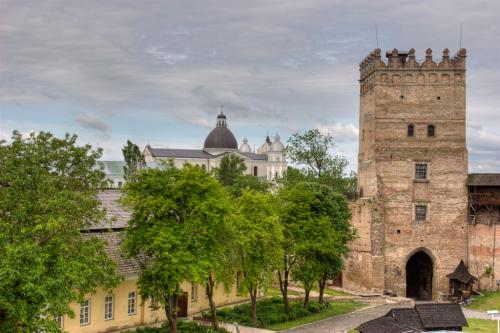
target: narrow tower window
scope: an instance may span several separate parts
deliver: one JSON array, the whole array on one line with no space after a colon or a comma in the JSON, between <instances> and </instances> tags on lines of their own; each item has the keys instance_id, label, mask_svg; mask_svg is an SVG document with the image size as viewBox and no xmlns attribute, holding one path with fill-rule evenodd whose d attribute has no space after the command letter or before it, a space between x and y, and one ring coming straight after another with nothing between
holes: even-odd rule
<instances>
[{"instance_id":1,"label":"narrow tower window","mask_svg":"<svg viewBox=\"0 0 500 333\"><path fill-rule=\"evenodd\" d=\"M427 206L425 205L416 205L415 208L415 220L418 221L425 221L427 217Z\"/></svg>"},{"instance_id":2,"label":"narrow tower window","mask_svg":"<svg viewBox=\"0 0 500 333\"><path fill-rule=\"evenodd\" d=\"M419 163L415 164L415 179L420 180L426 180L427 178L427 164L423 163Z\"/></svg>"},{"instance_id":3,"label":"narrow tower window","mask_svg":"<svg viewBox=\"0 0 500 333\"><path fill-rule=\"evenodd\" d=\"M428 137L434 137L435 135L435 126L433 125L428 125L427 129L427 133Z\"/></svg>"},{"instance_id":4,"label":"narrow tower window","mask_svg":"<svg viewBox=\"0 0 500 333\"><path fill-rule=\"evenodd\" d=\"M408 125L407 133L408 137L413 137L414 135L414 126L415 125L412 124Z\"/></svg>"},{"instance_id":5,"label":"narrow tower window","mask_svg":"<svg viewBox=\"0 0 500 333\"><path fill-rule=\"evenodd\" d=\"M254 173L253 171L255 177L256 176L258 175L258 167L256 166L254 166L254 171L253 169Z\"/></svg>"}]
</instances>

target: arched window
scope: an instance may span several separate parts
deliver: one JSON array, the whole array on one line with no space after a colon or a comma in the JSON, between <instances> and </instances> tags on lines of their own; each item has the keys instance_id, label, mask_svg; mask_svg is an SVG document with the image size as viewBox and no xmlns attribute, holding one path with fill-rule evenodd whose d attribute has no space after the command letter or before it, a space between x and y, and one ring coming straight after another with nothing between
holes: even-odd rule
<instances>
[{"instance_id":1,"label":"arched window","mask_svg":"<svg viewBox=\"0 0 500 333\"><path fill-rule=\"evenodd\" d=\"M258 167L256 166L254 166L253 171L253 175L256 176L258 175Z\"/></svg>"},{"instance_id":2,"label":"arched window","mask_svg":"<svg viewBox=\"0 0 500 333\"><path fill-rule=\"evenodd\" d=\"M409 137L413 137L414 135L414 126L415 125L411 124L409 126L408 124L407 132L407 136Z\"/></svg>"},{"instance_id":3,"label":"arched window","mask_svg":"<svg viewBox=\"0 0 500 333\"><path fill-rule=\"evenodd\" d=\"M427 133L428 137L434 137L435 135L435 126L433 125L428 125L427 129Z\"/></svg>"}]
</instances>

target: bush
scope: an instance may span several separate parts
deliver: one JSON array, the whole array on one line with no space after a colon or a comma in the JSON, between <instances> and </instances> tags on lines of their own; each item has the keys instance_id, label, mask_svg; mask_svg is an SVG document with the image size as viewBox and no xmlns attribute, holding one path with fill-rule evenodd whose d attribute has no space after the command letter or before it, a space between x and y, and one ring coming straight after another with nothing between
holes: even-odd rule
<instances>
[{"instance_id":1,"label":"bush","mask_svg":"<svg viewBox=\"0 0 500 333\"><path fill-rule=\"evenodd\" d=\"M178 321L177 326L178 332L183 333L216 333L211 327L202 325L192 321L187 322L185 321ZM161 327L151 327L139 328L134 331L127 331L123 333L169 333L170 331L168 324L165 324ZM219 329L219 333L230 333L223 328Z\"/></svg>"},{"instance_id":2,"label":"bush","mask_svg":"<svg viewBox=\"0 0 500 333\"><path fill-rule=\"evenodd\" d=\"M263 299L257 302L257 327L264 327L274 324L281 323L305 317L325 310L323 306L317 302L311 301L306 309L301 301L290 301L290 311L288 315L284 312L282 298L276 297ZM226 322L236 322L242 325L249 326L254 326L252 322L251 303L246 303L234 307L217 310L217 314L220 320ZM210 318L210 313L203 313L203 317Z\"/></svg>"},{"instance_id":3,"label":"bush","mask_svg":"<svg viewBox=\"0 0 500 333\"><path fill-rule=\"evenodd\" d=\"M324 307L323 306L322 304L316 302L312 302L308 304L307 310L311 313L317 313L322 311Z\"/></svg>"}]
</instances>

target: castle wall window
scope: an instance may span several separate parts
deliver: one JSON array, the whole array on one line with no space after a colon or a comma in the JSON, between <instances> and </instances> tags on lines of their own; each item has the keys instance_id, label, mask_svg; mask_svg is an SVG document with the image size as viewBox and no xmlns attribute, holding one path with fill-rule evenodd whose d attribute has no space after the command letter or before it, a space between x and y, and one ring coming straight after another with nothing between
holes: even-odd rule
<instances>
[{"instance_id":1,"label":"castle wall window","mask_svg":"<svg viewBox=\"0 0 500 333\"><path fill-rule=\"evenodd\" d=\"M414 135L414 126L415 125L411 124L409 126L408 124L407 132L407 136L409 137L413 137Z\"/></svg>"},{"instance_id":2,"label":"castle wall window","mask_svg":"<svg viewBox=\"0 0 500 333\"><path fill-rule=\"evenodd\" d=\"M433 125L428 125L427 130L427 136L430 137L434 137L435 135L435 126Z\"/></svg>"},{"instance_id":3,"label":"castle wall window","mask_svg":"<svg viewBox=\"0 0 500 333\"><path fill-rule=\"evenodd\" d=\"M128 315L135 315L136 313L136 292L134 291L135 292L130 292L128 295L128 302L127 311Z\"/></svg>"},{"instance_id":4,"label":"castle wall window","mask_svg":"<svg viewBox=\"0 0 500 333\"><path fill-rule=\"evenodd\" d=\"M416 205L415 208L415 220L418 221L425 221L427 218L427 206L425 205Z\"/></svg>"},{"instance_id":5,"label":"castle wall window","mask_svg":"<svg viewBox=\"0 0 500 333\"><path fill-rule=\"evenodd\" d=\"M105 297L104 312L104 318L105 320L109 320L113 319L113 297L112 295L108 295Z\"/></svg>"},{"instance_id":6,"label":"castle wall window","mask_svg":"<svg viewBox=\"0 0 500 333\"><path fill-rule=\"evenodd\" d=\"M254 176L257 176L258 174L258 167L256 166L254 166L253 173Z\"/></svg>"},{"instance_id":7,"label":"castle wall window","mask_svg":"<svg viewBox=\"0 0 500 333\"><path fill-rule=\"evenodd\" d=\"M80 326L87 325L90 323L90 300L84 300L80 305Z\"/></svg>"},{"instance_id":8,"label":"castle wall window","mask_svg":"<svg viewBox=\"0 0 500 333\"><path fill-rule=\"evenodd\" d=\"M427 178L427 164L423 163L419 163L415 164L415 179L418 180L426 180Z\"/></svg>"}]
</instances>

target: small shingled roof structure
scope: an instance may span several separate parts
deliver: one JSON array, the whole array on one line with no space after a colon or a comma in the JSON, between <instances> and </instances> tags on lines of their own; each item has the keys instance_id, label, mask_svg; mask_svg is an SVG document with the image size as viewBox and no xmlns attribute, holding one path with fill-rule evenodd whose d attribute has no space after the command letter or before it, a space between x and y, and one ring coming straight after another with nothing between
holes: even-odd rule
<instances>
[{"instance_id":1,"label":"small shingled roof structure","mask_svg":"<svg viewBox=\"0 0 500 333\"><path fill-rule=\"evenodd\" d=\"M459 264L456 268L454 272L447 275L445 276L450 279L457 280L465 284L473 283L473 282L478 279L472 275L468 270L468 269L462 259Z\"/></svg>"},{"instance_id":2,"label":"small shingled roof structure","mask_svg":"<svg viewBox=\"0 0 500 333\"><path fill-rule=\"evenodd\" d=\"M468 186L500 186L500 173L473 173L468 175Z\"/></svg>"},{"instance_id":3,"label":"small shingled roof structure","mask_svg":"<svg viewBox=\"0 0 500 333\"><path fill-rule=\"evenodd\" d=\"M399 308L390 310L385 316L366 322L356 328L360 333L411 333L440 330L460 330L464 326L468 326L464 315L461 308L458 304L444 303L424 303L417 304L412 308Z\"/></svg>"}]
</instances>

